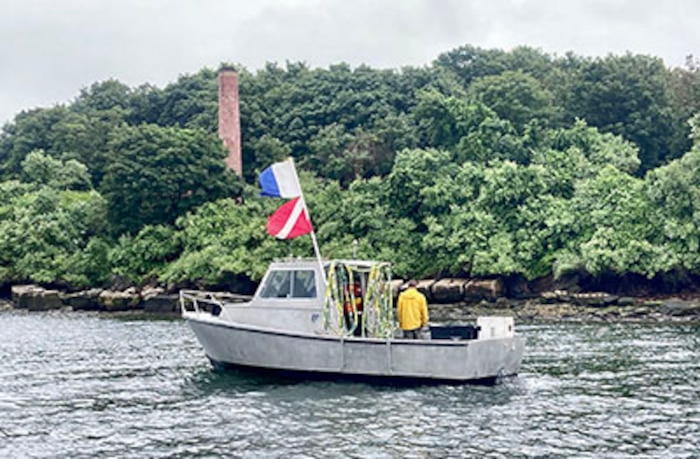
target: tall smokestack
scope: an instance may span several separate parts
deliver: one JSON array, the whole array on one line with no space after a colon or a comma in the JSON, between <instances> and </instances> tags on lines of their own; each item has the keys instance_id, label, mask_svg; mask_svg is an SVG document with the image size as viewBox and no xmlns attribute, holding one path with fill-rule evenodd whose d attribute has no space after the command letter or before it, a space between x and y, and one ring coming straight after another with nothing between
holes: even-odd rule
<instances>
[{"instance_id":1,"label":"tall smokestack","mask_svg":"<svg viewBox=\"0 0 700 459\"><path fill-rule=\"evenodd\" d=\"M229 153L226 159L227 166L242 177L242 161L241 146L239 101L238 90L238 76L234 68L228 67L224 67L220 69L218 78L219 92L218 133Z\"/></svg>"}]
</instances>

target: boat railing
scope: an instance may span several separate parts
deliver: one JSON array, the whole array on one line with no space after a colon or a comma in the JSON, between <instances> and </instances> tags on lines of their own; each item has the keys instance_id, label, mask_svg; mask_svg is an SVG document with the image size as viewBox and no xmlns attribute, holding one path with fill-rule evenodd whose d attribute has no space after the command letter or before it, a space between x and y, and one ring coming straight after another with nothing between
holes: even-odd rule
<instances>
[{"instance_id":1,"label":"boat railing","mask_svg":"<svg viewBox=\"0 0 700 459\"><path fill-rule=\"evenodd\" d=\"M275 262L287 263L292 262L318 262L318 258L304 257L287 256L285 257L276 257L272 260ZM324 260L325 263L329 260Z\"/></svg>"},{"instance_id":2,"label":"boat railing","mask_svg":"<svg viewBox=\"0 0 700 459\"><path fill-rule=\"evenodd\" d=\"M219 315L224 304L227 303L233 303L249 301L253 298L249 295L235 294L223 292L216 292L196 290L180 290L180 304L182 313L189 311L199 313L205 312L214 315Z\"/></svg>"}]
</instances>

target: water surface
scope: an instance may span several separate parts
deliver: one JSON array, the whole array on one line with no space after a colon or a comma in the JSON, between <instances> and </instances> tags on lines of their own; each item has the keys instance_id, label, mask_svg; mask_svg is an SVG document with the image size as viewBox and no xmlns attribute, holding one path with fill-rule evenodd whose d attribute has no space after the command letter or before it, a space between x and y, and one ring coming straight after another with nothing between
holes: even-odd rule
<instances>
[{"instance_id":1,"label":"water surface","mask_svg":"<svg viewBox=\"0 0 700 459\"><path fill-rule=\"evenodd\" d=\"M519 330L527 339L522 375L499 386L435 386L389 387L354 383L298 382L212 370L192 333L181 320L128 320L93 313L0 311L0 457L162 457L327 458L331 457L420 458L465 457L688 457L700 457L700 329L697 325L589 324L553 323L519 325Z\"/></svg>"}]
</instances>

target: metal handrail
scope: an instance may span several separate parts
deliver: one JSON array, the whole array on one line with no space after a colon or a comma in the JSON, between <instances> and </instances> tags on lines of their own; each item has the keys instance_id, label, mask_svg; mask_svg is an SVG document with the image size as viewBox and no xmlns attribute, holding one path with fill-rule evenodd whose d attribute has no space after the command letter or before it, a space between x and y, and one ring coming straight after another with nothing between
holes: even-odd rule
<instances>
[{"instance_id":1,"label":"metal handrail","mask_svg":"<svg viewBox=\"0 0 700 459\"><path fill-rule=\"evenodd\" d=\"M189 311L193 311L197 313L208 312L206 305L213 305L223 309L224 301L216 297L225 295L227 300L240 301L249 301L253 297L249 295L233 294L218 292L195 290L180 290L179 294L180 298L181 313ZM191 304L192 308L187 307Z\"/></svg>"}]
</instances>

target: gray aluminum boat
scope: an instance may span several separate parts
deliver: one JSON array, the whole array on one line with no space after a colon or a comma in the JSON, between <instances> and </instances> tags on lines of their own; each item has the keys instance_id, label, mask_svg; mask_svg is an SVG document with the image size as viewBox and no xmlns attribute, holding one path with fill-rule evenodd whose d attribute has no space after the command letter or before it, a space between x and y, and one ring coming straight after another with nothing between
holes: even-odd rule
<instances>
[{"instance_id":1,"label":"gray aluminum boat","mask_svg":"<svg viewBox=\"0 0 700 459\"><path fill-rule=\"evenodd\" d=\"M519 371L524 351L524 339L515 333L512 317L478 317L475 325L450 327L431 325L431 331L418 340L402 339L394 318L390 269L387 263L352 260L325 262L323 272L319 261L304 259L291 259L272 262L255 294L249 301L237 302L217 298L215 294L190 291L181 291L182 314L196 335L210 361L216 366L250 369L308 378L335 378L448 383L493 383L502 377L516 375ZM356 296L347 285L359 285ZM346 304L361 304L361 311L353 306L348 310Z\"/></svg>"}]
</instances>

